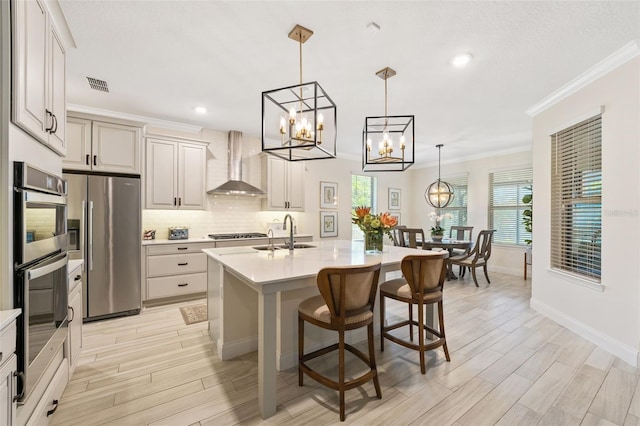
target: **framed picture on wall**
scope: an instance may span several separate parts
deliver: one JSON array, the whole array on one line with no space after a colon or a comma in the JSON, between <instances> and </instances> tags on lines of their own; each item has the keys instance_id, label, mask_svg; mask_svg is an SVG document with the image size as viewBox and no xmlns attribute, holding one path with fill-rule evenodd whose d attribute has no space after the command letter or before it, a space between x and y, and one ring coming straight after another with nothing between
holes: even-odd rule
<instances>
[{"instance_id":1,"label":"framed picture on wall","mask_svg":"<svg viewBox=\"0 0 640 426\"><path fill-rule=\"evenodd\" d=\"M338 231L337 212L320 211L320 238L333 237L338 237Z\"/></svg>"},{"instance_id":2,"label":"framed picture on wall","mask_svg":"<svg viewBox=\"0 0 640 426\"><path fill-rule=\"evenodd\" d=\"M390 217L396 218L397 222L397 225L401 225L401 214L398 212L392 212L391 214L390 212Z\"/></svg>"},{"instance_id":3,"label":"framed picture on wall","mask_svg":"<svg viewBox=\"0 0 640 426\"><path fill-rule=\"evenodd\" d=\"M320 182L320 209L337 209L338 205L337 192L338 184L333 182Z\"/></svg>"},{"instance_id":4,"label":"framed picture on wall","mask_svg":"<svg viewBox=\"0 0 640 426\"><path fill-rule=\"evenodd\" d=\"M401 189L391 188L389 188L388 193L388 209L391 210L400 210L401 208Z\"/></svg>"}]
</instances>

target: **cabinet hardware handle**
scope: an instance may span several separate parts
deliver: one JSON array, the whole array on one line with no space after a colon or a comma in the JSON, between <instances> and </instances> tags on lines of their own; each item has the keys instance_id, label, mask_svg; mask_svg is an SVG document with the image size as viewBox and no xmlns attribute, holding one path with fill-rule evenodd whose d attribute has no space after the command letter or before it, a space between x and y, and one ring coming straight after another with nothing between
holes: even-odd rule
<instances>
[{"instance_id":1,"label":"cabinet hardware handle","mask_svg":"<svg viewBox=\"0 0 640 426\"><path fill-rule=\"evenodd\" d=\"M185 263L178 263L178 266L184 266L188 265L188 262L183 262Z\"/></svg>"},{"instance_id":2,"label":"cabinet hardware handle","mask_svg":"<svg viewBox=\"0 0 640 426\"><path fill-rule=\"evenodd\" d=\"M86 157L85 161L86 165L90 165L90 155L88 154L86 154Z\"/></svg>"},{"instance_id":3,"label":"cabinet hardware handle","mask_svg":"<svg viewBox=\"0 0 640 426\"><path fill-rule=\"evenodd\" d=\"M3 357L3 353L1 350L0 352L0 361L1 363Z\"/></svg>"},{"instance_id":4,"label":"cabinet hardware handle","mask_svg":"<svg viewBox=\"0 0 640 426\"><path fill-rule=\"evenodd\" d=\"M94 155L93 158L93 165L96 166L97 166L97 155Z\"/></svg>"},{"instance_id":5,"label":"cabinet hardware handle","mask_svg":"<svg viewBox=\"0 0 640 426\"><path fill-rule=\"evenodd\" d=\"M53 134L57 132L58 125L57 118L55 114L52 114L52 116L54 123L53 125L55 126L51 131L50 133Z\"/></svg>"},{"instance_id":6,"label":"cabinet hardware handle","mask_svg":"<svg viewBox=\"0 0 640 426\"><path fill-rule=\"evenodd\" d=\"M174 197L174 204L173 202L174 206L177 206L177 197Z\"/></svg>"},{"instance_id":7,"label":"cabinet hardware handle","mask_svg":"<svg viewBox=\"0 0 640 426\"><path fill-rule=\"evenodd\" d=\"M53 115L51 111L47 109L45 109L45 110L47 117L51 117L51 126L46 128L45 127L45 132L51 133L50 132L53 128Z\"/></svg>"},{"instance_id":8,"label":"cabinet hardware handle","mask_svg":"<svg viewBox=\"0 0 640 426\"><path fill-rule=\"evenodd\" d=\"M14 376L18 379L20 379L22 386L22 391L18 394L16 394L13 398L13 402L17 401L23 398L25 393L25 387L26 381L25 376L23 372L14 372Z\"/></svg>"},{"instance_id":9,"label":"cabinet hardware handle","mask_svg":"<svg viewBox=\"0 0 640 426\"><path fill-rule=\"evenodd\" d=\"M181 250L186 250L189 248L187 247L179 247L176 249Z\"/></svg>"},{"instance_id":10,"label":"cabinet hardware handle","mask_svg":"<svg viewBox=\"0 0 640 426\"><path fill-rule=\"evenodd\" d=\"M75 316L75 311L73 307L72 306L68 306L68 309L70 309L72 314L72 316L70 320L67 322L71 323L74 320Z\"/></svg>"},{"instance_id":11,"label":"cabinet hardware handle","mask_svg":"<svg viewBox=\"0 0 640 426\"><path fill-rule=\"evenodd\" d=\"M178 284L178 287L183 287L188 286L188 283L181 283L183 284Z\"/></svg>"},{"instance_id":12,"label":"cabinet hardware handle","mask_svg":"<svg viewBox=\"0 0 640 426\"><path fill-rule=\"evenodd\" d=\"M179 197L178 200L178 206L181 206L181 197Z\"/></svg>"},{"instance_id":13,"label":"cabinet hardware handle","mask_svg":"<svg viewBox=\"0 0 640 426\"><path fill-rule=\"evenodd\" d=\"M50 410L47 411L47 417L55 413L58 407L58 401L59 400L55 399L53 401L54 406L55 407Z\"/></svg>"},{"instance_id":14,"label":"cabinet hardware handle","mask_svg":"<svg viewBox=\"0 0 640 426\"><path fill-rule=\"evenodd\" d=\"M81 279L81 275L77 275L74 279L74 281L77 281Z\"/></svg>"}]
</instances>

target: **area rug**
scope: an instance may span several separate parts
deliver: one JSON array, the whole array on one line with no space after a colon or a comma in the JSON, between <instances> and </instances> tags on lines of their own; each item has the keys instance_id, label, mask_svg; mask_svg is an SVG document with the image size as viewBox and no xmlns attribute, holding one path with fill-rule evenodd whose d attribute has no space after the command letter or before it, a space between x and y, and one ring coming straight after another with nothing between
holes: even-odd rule
<instances>
[{"instance_id":1,"label":"area rug","mask_svg":"<svg viewBox=\"0 0 640 426\"><path fill-rule=\"evenodd\" d=\"M179 309L186 325L189 325L205 321L207 320L207 304L200 304L196 305L186 306Z\"/></svg>"}]
</instances>

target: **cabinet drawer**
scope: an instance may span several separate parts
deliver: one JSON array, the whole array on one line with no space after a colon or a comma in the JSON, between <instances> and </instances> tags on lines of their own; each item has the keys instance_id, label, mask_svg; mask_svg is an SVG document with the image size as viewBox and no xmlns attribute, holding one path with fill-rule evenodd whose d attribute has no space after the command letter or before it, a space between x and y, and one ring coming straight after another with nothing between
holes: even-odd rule
<instances>
[{"instance_id":1,"label":"cabinet drawer","mask_svg":"<svg viewBox=\"0 0 640 426\"><path fill-rule=\"evenodd\" d=\"M14 321L1 332L0 337L0 364L7 360L16 349L16 326Z\"/></svg>"},{"instance_id":2,"label":"cabinet drawer","mask_svg":"<svg viewBox=\"0 0 640 426\"><path fill-rule=\"evenodd\" d=\"M191 294L201 292L206 292L207 286L207 273L198 273L194 274L155 278L151 278L147 280L147 293L149 299L161 298Z\"/></svg>"},{"instance_id":3,"label":"cabinet drawer","mask_svg":"<svg viewBox=\"0 0 640 426\"><path fill-rule=\"evenodd\" d=\"M56 408L61 398L68 381L68 362L62 362L59 367L41 399L38 403L32 415L27 423L27 426L36 425L47 425L54 415L56 414L54 413L48 415L48 413Z\"/></svg>"},{"instance_id":4,"label":"cabinet drawer","mask_svg":"<svg viewBox=\"0 0 640 426\"><path fill-rule=\"evenodd\" d=\"M160 276L176 274L186 274L198 272L206 272L207 266L206 255L203 253L192 253L194 254L174 255L147 256L147 276L151 277L156 276Z\"/></svg>"},{"instance_id":5,"label":"cabinet drawer","mask_svg":"<svg viewBox=\"0 0 640 426\"><path fill-rule=\"evenodd\" d=\"M215 248L215 242L208 242L206 243L187 243L181 244L179 243L149 246L147 246L147 255L177 254L196 253L200 253L202 249Z\"/></svg>"}]
</instances>

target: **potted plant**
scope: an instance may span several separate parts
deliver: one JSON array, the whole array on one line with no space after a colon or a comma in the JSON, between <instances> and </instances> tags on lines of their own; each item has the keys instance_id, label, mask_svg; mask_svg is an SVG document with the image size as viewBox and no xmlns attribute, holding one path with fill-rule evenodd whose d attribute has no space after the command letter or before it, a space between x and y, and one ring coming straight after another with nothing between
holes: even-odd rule
<instances>
[{"instance_id":1,"label":"potted plant","mask_svg":"<svg viewBox=\"0 0 640 426\"><path fill-rule=\"evenodd\" d=\"M435 225L430 227L430 234L433 241L439 241L443 239L445 229L439 225L443 218L450 218L454 217L449 213L442 215L438 215L434 212L431 212L429 215L431 221L435 221Z\"/></svg>"},{"instance_id":2,"label":"potted plant","mask_svg":"<svg viewBox=\"0 0 640 426\"><path fill-rule=\"evenodd\" d=\"M352 215L352 223L356 224L364 232L365 248L365 252L369 254L376 254L382 252L383 241L383 237L386 233L392 240L391 231L397 224L397 219L393 217L388 213L377 214L370 214L370 207L357 207Z\"/></svg>"}]
</instances>

